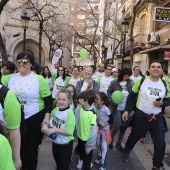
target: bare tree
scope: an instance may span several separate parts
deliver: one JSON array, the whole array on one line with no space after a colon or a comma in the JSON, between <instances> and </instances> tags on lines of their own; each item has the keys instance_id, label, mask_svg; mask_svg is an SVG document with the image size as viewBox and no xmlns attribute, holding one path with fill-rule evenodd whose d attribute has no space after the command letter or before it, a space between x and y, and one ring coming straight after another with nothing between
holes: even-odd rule
<instances>
[{"instance_id":1,"label":"bare tree","mask_svg":"<svg viewBox=\"0 0 170 170\"><path fill-rule=\"evenodd\" d=\"M5 45L1 34L0 32L0 52L3 59L4 60L8 60L8 58ZM2 12L3 11L4 7L8 2L10 0L1 0L0 5L0 16Z\"/></svg>"},{"instance_id":2,"label":"bare tree","mask_svg":"<svg viewBox=\"0 0 170 170\"><path fill-rule=\"evenodd\" d=\"M39 64L41 64L41 58L42 46L41 48L42 41L43 31L44 24L50 20L50 19L55 17L59 15L64 15L63 10L63 2L62 0L58 1L53 0L49 1L50 0L41 1L41 2L37 0L38 1L28 0L21 0L23 1L18 1L17 7L16 5L15 8L12 8L11 6L10 13L12 19L17 19L13 17L13 13L14 13L18 10L25 9L28 11L28 15L29 14L32 21L35 21L39 23L38 32L39 30L39 55L38 60L39 58Z\"/></svg>"}]
</instances>

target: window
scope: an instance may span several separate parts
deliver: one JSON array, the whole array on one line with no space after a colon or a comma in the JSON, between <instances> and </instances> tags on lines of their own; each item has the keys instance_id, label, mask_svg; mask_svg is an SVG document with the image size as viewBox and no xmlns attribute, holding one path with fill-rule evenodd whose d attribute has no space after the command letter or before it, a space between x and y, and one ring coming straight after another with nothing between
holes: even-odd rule
<instances>
[{"instance_id":1,"label":"window","mask_svg":"<svg viewBox=\"0 0 170 170\"><path fill-rule=\"evenodd\" d=\"M74 18L74 14L71 14L70 18Z\"/></svg>"},{"instance_id":2,"label":"window","mask_svg":"<svg viewBox=\"0 0 170 170\"><path fill-rule=\"evenodd\" d=\"M71 11L74 11L74 7L71 7Z\"/></svg>"},{"instance_id":3,"label":"window","mask_svg":"<svg viewBox=\"0 0 170 170\"><path fill-rule=\"evenodd\" d=\"M86 11L86 7L78 7L78 11Z\"/></svg>"},{"instance_id":4,"label":"window","mask_svg":"<svg viewBox=\"0 0 170 170\"><path fill-rule=\"evenodd\" d=\"M85 23L79 23L78 22L77 27L85 27Z\"/></svg>"},{"instance_id":5,"label":"window","mask_svg":"<svg viewBox=\"0 0 170 170\"><path fill-rule=\"evenodd\" d=\"M96 10L100 7L98 5L94 4L88 4L87 7L88 10L96 9Z\"/></svg>"},{"instance_id":6,"label":"window","mask_svg":"<svg viewBox=\"0 0 170 170\"><path fill-rule=\"evenodd\" d=\"M85 19L85 15L78 15L78 19Z\"/></svg>"}]
</instances>

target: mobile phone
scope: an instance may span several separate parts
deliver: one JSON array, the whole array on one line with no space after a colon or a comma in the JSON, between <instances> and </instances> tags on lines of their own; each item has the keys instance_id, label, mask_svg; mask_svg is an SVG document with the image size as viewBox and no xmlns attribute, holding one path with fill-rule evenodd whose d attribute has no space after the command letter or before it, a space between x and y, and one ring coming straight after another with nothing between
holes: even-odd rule
<instances>
[{"instance_id":1,"label":"mobile phone","mask_svg":"<svg viewBox=\"0 0 170 170\"><path fill-rule=\"evenodd\" d=\"M163 98L157 98L156 101L159 101Z\"/></svg>"}]
</instances>

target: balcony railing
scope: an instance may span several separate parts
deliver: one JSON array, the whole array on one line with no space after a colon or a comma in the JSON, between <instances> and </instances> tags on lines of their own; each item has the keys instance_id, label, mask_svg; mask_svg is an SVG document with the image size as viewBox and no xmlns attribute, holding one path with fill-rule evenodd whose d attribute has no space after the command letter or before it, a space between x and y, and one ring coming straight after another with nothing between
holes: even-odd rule
<instances>
[{"instance_id":1,"label":"balcony railing","mask_svg":"<svg viewBox=\"0 0 170 170\"><path fill-rule=\"evenodd\" d=\"M134 42L133 47L134 49L139 48L144 48L146 46L147 40L147 34L138 34L134 36ZM127 39L126 41L125 48L125 52L131 51L130 50L131 48L130 43L130 39ZM120 47L120 53L123 53L123 44L121 44Z\"/></svg>"}]
</instances>

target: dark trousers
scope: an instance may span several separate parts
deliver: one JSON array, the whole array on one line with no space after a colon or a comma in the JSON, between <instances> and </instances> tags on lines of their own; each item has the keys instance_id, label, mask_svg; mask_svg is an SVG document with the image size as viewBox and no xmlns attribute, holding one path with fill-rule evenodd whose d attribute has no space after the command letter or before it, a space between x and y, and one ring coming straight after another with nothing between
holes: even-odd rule
<instances>
[{"instance_id":1,"label":"dark trousers","mask_svg":"<svg viewBox=\"0 0 170 170\"><path fill-rule=\"evenodd\" d=\"M90 151L89 154L86 154L85 149L85 145L87 141L82 141L79 137L78 139L78 149L80 158L83 162L84 170L90 170L93 153L93 150Z\"/></svg>"},{"instance_id":2,"label":"dark trousers","mask_svg":"<svg viewBox=\"0 0 170 170\"><path fill-rule=\"evenodd\" d=\"M44 118L44 110L43 110L38 113L32 116L24 121L24 131L22 135L21 133L21 155L22 165L22 169L31 170L36 170L37 166L38 156L38 148L42 141L43 135L43 134L41 131L41 124Z\"/></svg>"},{"instance_id":3,"label":"dark trousers","mask_svg":"<svg viewBox=\"0 0 170 170\"><path fill-rule=\"evenodd\" d=\"M69 144L64 145L58 144L57 144L53 142L52 146L52 150L53 156L55 160L57 166L57 170L68 170L69 167L69 163L71 159L73 145L73 141L70 141Z\"/></svg>"},{"instance_id":4,"label":"dark trousers","mask_svg":"<svg viewBox=\"0 0 170 170\"><path fill-rule=\"evenodd\" d=\"M156 120L149 121L151 117L151 115L148 115L141 111L142 110L137 109L135 112L135 116L134 117L132 130L125 145L125 150L127 151L131 151L140 138L149 130L154 146L153 165L154 166L159 168L159 167L163 166L163 160L165 149L165 118L164 118L162 113L160 113L157 115L156 116Z\"/></svg>"}]
</instances>

